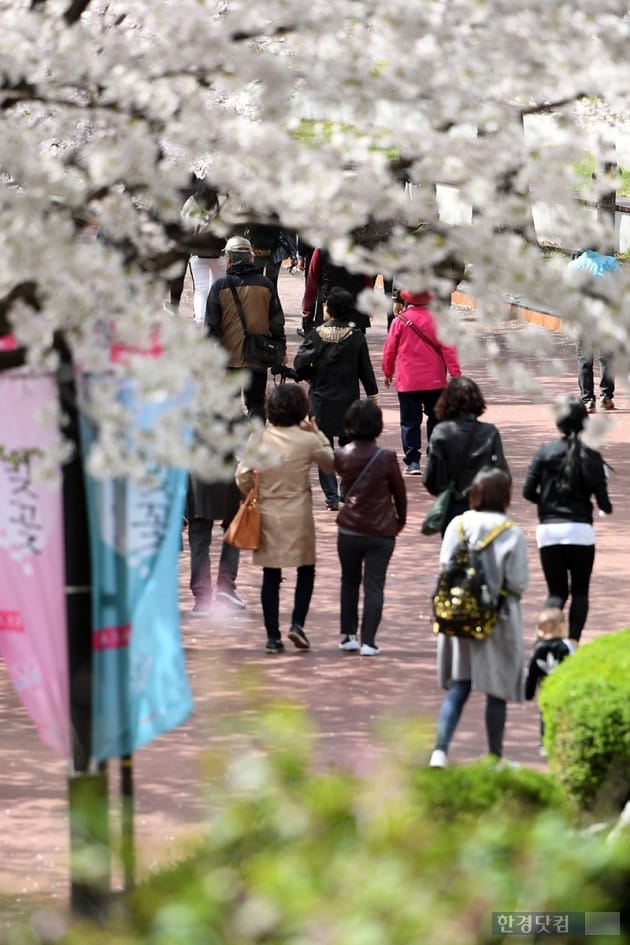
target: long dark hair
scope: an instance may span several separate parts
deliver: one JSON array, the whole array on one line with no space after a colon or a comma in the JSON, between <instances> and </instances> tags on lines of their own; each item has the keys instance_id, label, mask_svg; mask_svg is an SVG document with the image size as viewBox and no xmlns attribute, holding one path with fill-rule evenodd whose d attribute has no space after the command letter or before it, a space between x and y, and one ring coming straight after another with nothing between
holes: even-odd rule
<instances>
[{"instance_id":1,"label":"long dark hair","mask_svg":"<svg viewBox=\"0 0 630 945\"><path fill-rule=\"evenodd\" d=\"M574 493L579 493L583 491L585 483L585 468L587 461L586 451L581 439L581 433L585 425L588 416L585 406L578 397L567 397L558 401L556 409L556 426L567 442L567 452L559 471L557 482L558 487L563 491Z\"/></svg>"}]
</instances>

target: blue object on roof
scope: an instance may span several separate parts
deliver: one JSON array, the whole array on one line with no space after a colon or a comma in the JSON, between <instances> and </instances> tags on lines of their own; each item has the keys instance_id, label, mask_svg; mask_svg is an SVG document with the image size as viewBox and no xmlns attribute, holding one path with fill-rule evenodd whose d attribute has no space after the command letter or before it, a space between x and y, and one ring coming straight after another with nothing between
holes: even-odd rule
<instances>
[{"instance_id":1,"label":"blue object on roof","mask_svg":"<svg viewBox=\"0 0 630 945\"><path fill-rule=\"evenodd\" d=\"M586 250L579 256L568 263L568 268L589 273L595 277L600 277L609 272L617 270L621 267L615 257L602 254L598 252L590 250Z\"/></svg>"}]
</instances>

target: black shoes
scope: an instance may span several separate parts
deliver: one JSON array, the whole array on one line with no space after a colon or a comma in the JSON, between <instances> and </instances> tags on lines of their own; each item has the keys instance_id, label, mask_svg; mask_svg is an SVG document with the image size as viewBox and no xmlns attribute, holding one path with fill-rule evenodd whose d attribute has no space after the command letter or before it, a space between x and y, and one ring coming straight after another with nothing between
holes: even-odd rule
<instances>
[{"instance_id":1,"label":"black shoes","mask_svg":"<svg viewBox=\"0 0 630 945\"><path fill-rule=\"evenodd\" d=\"M288 637L294 644L296 648L305 650L310 648L310 643L304 632L303 628L297 624L292 624L292 625L288 633Z\"/></svg>"},{"instance_id":2,"label":"black shoes","mask_svg":"<svg viewBox=\"0 0 630 945\"><path fill-rule=\"evenodd\" d=\"M265 647L265 651L269 654L275 655L283 652L285 648L283 642L279 639L268 639Z\"/></svg>"}]
</instances>

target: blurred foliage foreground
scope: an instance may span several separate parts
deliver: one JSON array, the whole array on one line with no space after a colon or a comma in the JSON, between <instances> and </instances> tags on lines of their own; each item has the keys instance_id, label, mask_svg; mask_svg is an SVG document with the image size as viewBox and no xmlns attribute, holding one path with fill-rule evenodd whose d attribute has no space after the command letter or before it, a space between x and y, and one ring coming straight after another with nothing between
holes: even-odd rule
<instances>
[{"instance_id":1,"label":"blurred foliage foreground","mask_svg":"<svg viewBox=\"0 0 630 945\"><path fill-rule=\"evenodd\" d=\"M491 934L493 911L619 912L630 885L630 847L627 830L618 836L589 835L578 830L568 794L552 776L488 759L442 770L428 768L417 725L398 729L369 777L336 770L313 772L311 723L299 708L277 703L259 715L228 756L209 755L213 811L205 834L178 864L150 878L128 899L117 902L106 923L74 925L60 941L65 945L252 945L257 942L289 945L462 945L501 941ZM630 942L626 924L617 944ZM563 942L584 940L565 935ZM26 934L20 945L34 941ZM604 941L595 935L588 942Z\"/></svg>"}]
</instances>

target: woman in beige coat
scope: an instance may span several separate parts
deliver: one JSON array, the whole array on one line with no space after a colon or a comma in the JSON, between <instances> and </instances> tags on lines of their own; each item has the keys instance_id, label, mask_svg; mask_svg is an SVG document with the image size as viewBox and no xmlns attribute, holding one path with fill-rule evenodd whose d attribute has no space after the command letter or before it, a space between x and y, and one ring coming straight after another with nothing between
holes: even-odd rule
<instances>
[{"instance_id":1,"label":"woman in beige coat","mask_svg":"<svg viewBox=\"0 0 630 945\"><path fill-rule=\"evenodd\" d=\"M298 384L285 384L274 388L267 398L267 425L262 435L262 445L276 463L259 469L259 502L262 530L260 548L253 553L253 563L263 567L261 599L267 636L266 651L272 655L284 651L279 625L279 593L283 567L295 567L297 571L293 611L288 637L298 649L308 649L310 645L303 628L310 604L315 579L315 531L309 475L311 465L314 461L324 473L331 473L334 468L333 452L326 436L318 429L315 421L307 419L308 403L305 391ZM254 469L242 462L237 465L236 482L245 495L253 485Z\"/></svg>"}]
</instances>

